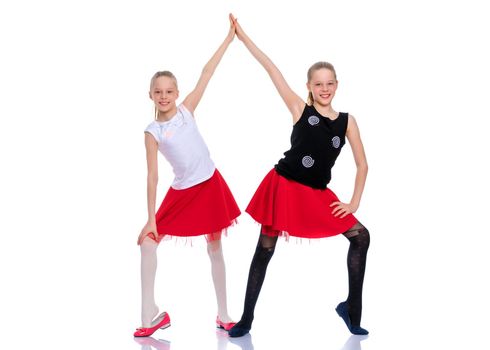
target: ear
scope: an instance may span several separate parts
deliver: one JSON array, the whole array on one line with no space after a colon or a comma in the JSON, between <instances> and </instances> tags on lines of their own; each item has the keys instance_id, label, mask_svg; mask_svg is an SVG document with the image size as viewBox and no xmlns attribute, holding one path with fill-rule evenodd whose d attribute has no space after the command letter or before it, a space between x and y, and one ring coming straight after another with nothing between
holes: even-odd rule
<instances>
[{"instance_id":1,"label":"ear","mask_svg":"<svg viewBox=\"0 0 490 350\"><path fill-rule=\"evenodd\" d=\"M307 81L306 85L308 92L311 92L310 87L308 82Z\"/></svg>"},{"instance_id":2,"label":"ear","mask_svg":"<svg viewBox=\"0 0 490 350\"><path fill-rule=\"evenodd\" d=\"M151 92L150 90L148 93L150 99L152 99Z\"/></svg>"}]
</instances>

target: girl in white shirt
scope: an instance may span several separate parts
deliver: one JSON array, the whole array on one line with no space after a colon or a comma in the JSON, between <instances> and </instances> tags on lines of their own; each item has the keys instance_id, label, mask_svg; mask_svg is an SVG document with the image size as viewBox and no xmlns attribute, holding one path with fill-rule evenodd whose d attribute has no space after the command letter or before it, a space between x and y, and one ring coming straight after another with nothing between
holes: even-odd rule
<instances>
[{"instance_id":1,"label":"girl in white shirt","mask_svg":"<svg viewBox=\"0 0 490 350\"><path fill-rule=\"evenodd\" d=\"M193 114L217 66L235 35L234 24L230 16L230 30L224 41L205 66L194 90L177 106L176 101L179 95L176 77L169 71L158 72L152 77L149 94L155 105L155 119L145 130L145 142L148 172L147 188L148 221L137 238L141 249L142 326L135 331L134 336L141 337L150 336L158 329L170 326L170 316L165 312L160 314L154 298L154 285L157 263L157 247L163 238L205 236L207 241L207 250L211 261L213 281L216 293L218 308L216 323L218 327L228 330L234 325L228 314L226 296L226 276L220 238L223 232L236 221L240 211L229 188L212 161L207 147L197 128ZM155 212L156 192L158 177L157 155L159 150L172 166L175 177L159 209Z\"/></svg>"}]
</instances>

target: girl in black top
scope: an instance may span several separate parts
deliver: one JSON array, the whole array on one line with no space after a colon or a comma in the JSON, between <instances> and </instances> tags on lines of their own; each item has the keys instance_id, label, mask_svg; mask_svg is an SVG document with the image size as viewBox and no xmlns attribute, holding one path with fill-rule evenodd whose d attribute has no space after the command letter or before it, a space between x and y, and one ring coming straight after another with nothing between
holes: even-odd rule
<instances>
[{"instance_id":1,"label":"girl in black top","mask_svg":"<svg viewBox=\"0 0 490 350\"><path fill-rule=\"evenodd\" d=\"M338 84L334 67L326 62L315 63L308 71L307 77L308 99L307 104L290 88L279 70L273 63L252 41L234 18L236 35L266 70L292 115L294 125L291 137L291 148L266 176L258 188L246 210L261 225L261 232L251 265L248 280L242 319L229 332L230 337L239 337L249 332L254 316L254 310L266 272L267 266L273 254L277 240L280 235L308 238L319 238L342 234L350 241L350 245L347 258L349 281L349 294L346 300L337 306L336 311L346 324L352 334L368 334L368 331L360 327L362 304L362 290L367 252L370 240L369 232L353 215L359 206L366 179L368 167L358 127L353 116L335 111L331 104ZM353 195L349 203L342 203L327 186L330 180L331 169L347 137L354 155L357 171Z\"/></svg>"}]
</instances>

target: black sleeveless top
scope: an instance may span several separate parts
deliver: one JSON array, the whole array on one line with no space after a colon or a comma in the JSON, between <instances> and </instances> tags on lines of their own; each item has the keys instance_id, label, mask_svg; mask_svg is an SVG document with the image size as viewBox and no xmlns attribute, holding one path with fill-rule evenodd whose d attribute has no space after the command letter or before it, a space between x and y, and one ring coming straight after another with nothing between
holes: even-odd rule
<instances>
[{"instance_id":1,"label":"black sleeveless top","mask_svg":"<svg viewBox=\"0 0 490 350\"><path fill-rule=\"evenodd\" d=\"M304 110L299 120L294 124L291 136L291 148L284 153L284 158L280 159L275 166L276 171L281 175L287 178L317 189L325 189L331 178L331 170L345 142L345 137L348 121L348 113L340 113L338 117L334 120L324 117L312 106L306 105Z\"/></svg>"}]
</instances>

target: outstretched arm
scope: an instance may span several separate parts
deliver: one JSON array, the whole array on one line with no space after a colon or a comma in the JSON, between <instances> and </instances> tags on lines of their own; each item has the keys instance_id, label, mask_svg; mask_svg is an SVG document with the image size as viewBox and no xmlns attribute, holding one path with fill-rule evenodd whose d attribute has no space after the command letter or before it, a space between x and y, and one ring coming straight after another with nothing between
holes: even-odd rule
<instances>
[{"instance_id":1,"label":"outstretched arm","mask_svg":"<svg viewBox=\"0 0 490 350\"><path fill-rule=\"evenodd\" d=\"M236 30L236 35L244 44L250 52L264 68L267 72L281 97L287 106L293 117L294 124L300 118L304 108L305 103L289 86L280 71L266 54L260 50L244 31L236 19L233 18Z\"/></svg>"},{"instance_id":2,"label":"outstretched arm","mask_svg":"<svg viewBox=\"0 0 490 350\"><path fill-rule=\"evenodd\" d=\"M335 202L331 204L332 208L334 206L333 212L335 216L345 217L347 214L356 212L360 204L361 199L365 184L368 170L368 165L358 126L353 116L349 115L348 125L347 127L346 136L350 144L353 154L357 169L354 190L350 203Z\"/></svg>"},{"instance_id":3,"label":"outstretched arm","mask_svg":"<svg viewBox=\"0 0 490 350\"><path fill-rule=\"evenodd\" d=\"M201 75L193 91L184 99L183 103L187 109L193 113L200 101L209 82L215 71L217 66L222 58L226 50L233 39L235 34L235 27L232 18L231 13L229 17L230 21L230 28L228 34L223 42L218 49L204 67L202 71Z\"/></svg>"}]
</instances>

